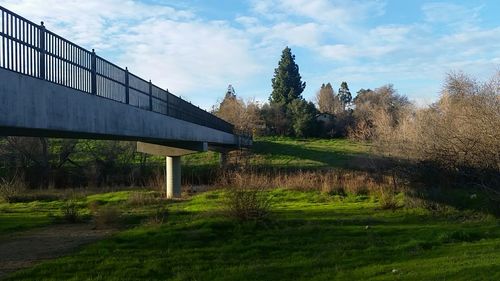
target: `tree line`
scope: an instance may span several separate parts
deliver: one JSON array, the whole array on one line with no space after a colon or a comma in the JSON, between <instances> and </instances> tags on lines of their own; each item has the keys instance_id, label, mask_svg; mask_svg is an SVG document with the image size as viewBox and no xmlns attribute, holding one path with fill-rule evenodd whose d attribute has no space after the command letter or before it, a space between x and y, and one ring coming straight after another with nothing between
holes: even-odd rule
<instances>
[{"instance_id":1,"label":"tree line","mask_svg":"<svg viewBox=\"0 0 500 281\"><path fill-rule=\"evenodd\" d=\"M374 90L360 89L354 99L346 81L341 82L337 93L331 83L322 84L316 95L315 102L305 100L302 95L306 85L301 76L290 47L286 47L283 51L272 79L272 90L267 103L260 104L253 100L245 101L236 95L234 88L230 85L221 103L213 108L213 113L236 126L237 130L258 135L273 135L303 137L345 137L350 136L363 139L371 139L371 129L373 125L373 107L383 107L391 103L392 111L398 112L410 104L406 97L398 94L392 85L386 85Z\"/></svg>"}]
</instances>

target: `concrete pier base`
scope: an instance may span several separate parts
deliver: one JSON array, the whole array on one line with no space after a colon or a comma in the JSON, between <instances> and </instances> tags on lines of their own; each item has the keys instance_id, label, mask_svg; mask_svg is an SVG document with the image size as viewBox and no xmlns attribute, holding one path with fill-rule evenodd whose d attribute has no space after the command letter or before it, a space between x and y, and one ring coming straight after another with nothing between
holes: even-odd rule
<instances>
[{"instance_id":1,"label":"concrete pier base","mask_svg":"<svg viewBox=\"0 0 500 281\"><path fill-rule=\"evenodd\" d=\"M167 156L166 159L166 195L168 199L177 198L181 197L181 156Z\"/></svg>"}]
</instances>

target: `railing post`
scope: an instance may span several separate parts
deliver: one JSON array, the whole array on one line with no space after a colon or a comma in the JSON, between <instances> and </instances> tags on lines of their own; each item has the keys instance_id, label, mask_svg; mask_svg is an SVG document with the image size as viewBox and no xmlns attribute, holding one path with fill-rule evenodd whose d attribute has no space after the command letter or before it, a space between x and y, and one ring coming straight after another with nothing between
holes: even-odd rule
<instances>
[{"instance_id":1,"label":"railing post","mask_svg":"<svg viewBox=\"0 0 500 281\"><path fill-rule=\"evenodd\" d=\"M149 105L150 111L153 111L152 94L152 83L150 79L149 82Z\"/></svg>"},{"instance_id":2,"label":"railing post","mask_svg":"<svg viewBox=\"0 0 500 281\"><path fill-rule=\"evenodd\" d=\"M40 30L40 40L39 53L40 57L39 66L39 78L45 80L46 80L46 74L45 70L46 66L45 55L46 51L45 40L45 28L43 20L41 23Z\"/></svg>"},{"instance_id":3,"label":"railing post","mask_svg":"<svg viewBox=\"0 0 500 281\"><path fill-rule=\"evenodd\" d=\"M125 70L125 103L128 104L129 104L129 74L128 67L126 67Z\"/></svg>"},{"instance_id":4,"label":"railing post","mask_svg":"<svg viewBox=\"0 0 500 281\"><path fill-rule=\"evenodd\" d=\"M97 62L95 50L93 49L92 48L91 59L91 92L93 95L97 95L97 75L96 66Z\"/></svg>"}]
</instances>

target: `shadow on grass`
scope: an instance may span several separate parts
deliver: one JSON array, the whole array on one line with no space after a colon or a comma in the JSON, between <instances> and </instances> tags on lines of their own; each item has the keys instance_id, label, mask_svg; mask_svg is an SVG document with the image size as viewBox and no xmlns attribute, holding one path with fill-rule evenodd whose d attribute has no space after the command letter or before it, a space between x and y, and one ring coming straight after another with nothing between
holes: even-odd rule
<instances>
[{"instance_id":1,"label":"shadow on grass","mask_svg":"<svg viewBox=\"0 0 500 281\"><path fill-rule=\"evenodd\" d=\"M312 169L317 169L318 167L329 168L339 168L359 170L367 170L374 166L374 161L378 161L378 158L365 152L357 152L353 151L345 152L344 148L338 150L334 149L317 149L313 147L306 147L306 146L268 141L256 141L252 149L255 154L259 154L269 158L267 161L272 162L268 164L264 162L254 164L257 166L268 168ZM300 163L273 163L273 157L279 157L283 155L292 159L290 162L298 162ZM301 160L308 160L321 163L322 164L300 164Z\"/></svg>"}]
</instances>

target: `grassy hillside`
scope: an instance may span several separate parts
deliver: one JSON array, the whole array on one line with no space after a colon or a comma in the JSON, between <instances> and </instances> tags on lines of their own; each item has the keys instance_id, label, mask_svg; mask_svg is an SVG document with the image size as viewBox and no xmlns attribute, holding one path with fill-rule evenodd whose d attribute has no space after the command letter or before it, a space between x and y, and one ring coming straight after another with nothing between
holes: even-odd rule
<instances>
[{"instance_id":1,"label":"grassy hillside","mask_svg":"<svg viewBox=\"0 0 500 281\"><path fill-rule=\"evenodd\" d=\"M340 196L312 191L307 192L278 189L268 192L274 203L274 212L269 220L261 223L240 223L222 214L224 191L213 191L198 195L184 201L168 203L169 216L163 224L142 224L108 239L86 247L74 254L13 274L6 280L138 280L369 280L500 280L500 221L490 216L472 212L461 212L451 209L441 212L433 212L418 208L399 209L395 211L382 210L376 197L361 195ZM98 200L103 204L114 204L118 206L131 206L128 198L133 192L123 192L116 194L95 195L85 200ZM404 194L399 194L397 200L404 200ZM153 214L153 208L145 213Z\"/></svg>"},{"instance_id":2,"label":"grassy hillside","mask_svg":"<svg viewBox=\"0 0 500 281\"><path fill-rule=\"evenodd\" d=\"M285 137L259 137L254 140L254 144L245 159L250 165L258 167L299 168L341 167L348 168L354 164L350 162L364 159L370 153L370 145L365 143L355 142L345 139L300 139ZM186 166L217 166L219 162L219 154L212 152L194 154L183 157L183 164Z\"/></svg>"}]
</instances>

